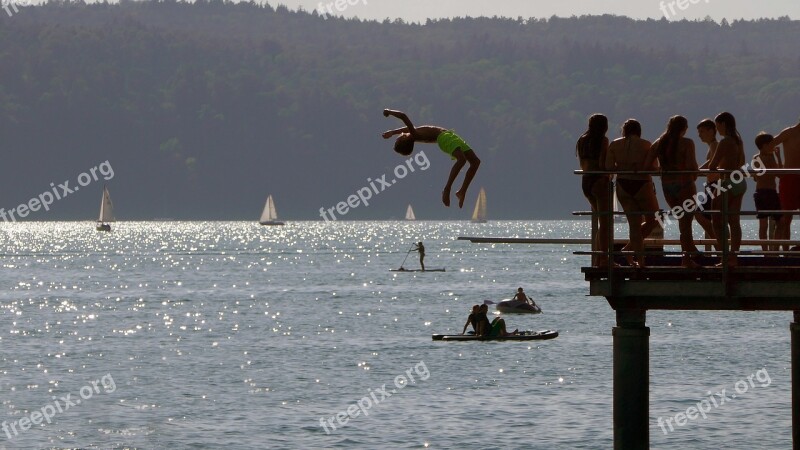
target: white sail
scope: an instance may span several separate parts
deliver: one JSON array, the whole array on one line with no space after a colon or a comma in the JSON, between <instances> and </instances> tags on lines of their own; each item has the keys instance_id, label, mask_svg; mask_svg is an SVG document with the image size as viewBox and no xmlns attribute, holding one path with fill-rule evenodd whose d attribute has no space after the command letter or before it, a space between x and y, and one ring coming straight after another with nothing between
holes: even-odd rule
<instances>
[{"instance_id":1,"label":"white sail","mask_svg":"<svg viewBox=\"0 0 800 450\"><path fill-rule=\"evenodd\" d=\"M277 220L278 218L274 201L273 200L271 194L268 199L269 215L271 218L271 220Z\"/></svg>"},{"instance_id":2,"label":"white sail","mask_svg":"<svg viewBox=\"0 0 800 450\"><path fill-rule=\"evenodd\" d=\"M481 188L475 207L472 218L473 222L481 223L486 222L487 212L487 202L485 190Z\"/></svg>"},{"instance_id":3,"label":"white sail","mask_svg":"<svg viewBox=\"0 0 800 450\"><path fill-rule=\"evenodd\" d=\"M99 217L97 222L106 223L113 222L115 221L113 213L113 206L108 189L104 186L103 195L101 201Z\"/></svg>"},{"instance_id":4,"label":"white sail","mask_svg":"<svg viewBox=\"0 0 800 450\"><path fill-rule=\"evenodd\" d=\"M277 220L277 215L275 205L273 199L271 195L269 195L262 213L260 220L261 223L275 221Z\"/></svg>"},{"instance_id":5,"label":"white sail","mask_svg":"<svg viewBox=\"0 0 800 450\"><path fill-rule=\"evenodd\" d=\"M413 210L411 205L409 203L407 210L405 218L407 220L412 221L416 220L416 218Z\"/></svg>"}]
</instances>

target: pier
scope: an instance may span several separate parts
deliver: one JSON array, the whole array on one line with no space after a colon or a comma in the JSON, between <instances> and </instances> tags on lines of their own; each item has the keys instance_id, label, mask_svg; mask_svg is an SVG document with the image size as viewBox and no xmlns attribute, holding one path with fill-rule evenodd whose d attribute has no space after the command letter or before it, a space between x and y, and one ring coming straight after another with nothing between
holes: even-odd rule
<instances>
[{"instance_id":1,"label":"pier","mask_svg":"<svg viewBox=\"0 0 800 450\"><path fill-rule=\"evenodd\" d=\"M613 433L615 450L631 450L650 449L649 385L650 381L649 358L650 328L646 326L647 312L653 310L720 311L788 311L794 313L788 329L791 335L792 425L793 449L800 450L800 275L800 251L765 251L760 247L765 244L800 245L800 241L742 240L742 247L759 247L754 250L743 250L735 253L738 259L738 266L728 265L728 250L701 252L703 268L691 269L681 267L681 252L663 250L680 244L678 240L645 239L646 266L641 268L628 266L584 267L580 270L589 284L589 296L603 296L616 314L616 325L612 328L613 350ZM458 237L474 243L537 245L591 245L590 239L541 239L486 237ZM623 264L632 253L618 250L628 239L615 239L613 226L609 227L609 242L615 243L606 251L574 251L575 255L591 255L606 254L610 260ZM625 215L621 212L603 211L599 212L575 212L577 216ZM696 245L711 245L717 241L697 239ZM774 169L769 172L800 173L800 170ZM741 216L755 215L755 211L742 211ZM727 217L728 211L709 211ZM780 211L798 216L799 211ZM713 266L721 260L721 267Z\"/></svg>"}]
</instances>

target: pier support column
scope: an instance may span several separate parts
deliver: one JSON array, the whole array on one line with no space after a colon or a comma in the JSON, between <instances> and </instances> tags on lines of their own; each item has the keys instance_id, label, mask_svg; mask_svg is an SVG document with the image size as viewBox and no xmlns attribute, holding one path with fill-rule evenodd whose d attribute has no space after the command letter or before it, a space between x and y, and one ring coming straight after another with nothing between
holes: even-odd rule
<instances>
[{"instance_id":1,"label":"pier support column","mask_svg":"<svg viewBox=\"0 0 800 450\"><path fill-rule=\"evenodd\" d=\"M792 430L793 450L800 450L800 311L793 311L794 321L790 324L791 338L791 376L792 408Z\"/></svg>"},{"instance_id":2,"label":"pier support column","mask_svg":"<svg viewBox=\"0 0 800 450\"><path fill-rule=\"evenodd\" d=\"M613 402L614 450L639 450L649 449L649 341L650 329L645 326L646 310L637 310L621 309L616 311L617 326L613 328ZM793 343L793 357L795 348Z\"/></svg>"}]
</instances>

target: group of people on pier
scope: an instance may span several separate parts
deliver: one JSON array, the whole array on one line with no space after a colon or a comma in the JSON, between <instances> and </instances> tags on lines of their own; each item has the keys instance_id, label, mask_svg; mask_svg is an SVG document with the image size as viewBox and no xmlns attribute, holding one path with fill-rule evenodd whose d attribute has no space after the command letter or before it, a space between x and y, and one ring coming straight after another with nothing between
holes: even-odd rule
<instances>
[{"instance_id":1,"label":"group of people on pier","mask_svg":"<svg viewBox=\"0 0 800 450\"><path fill-rule=\"evenodd\" d=\"M744 143L732 114L724 111L712 119L705 119L697 125L697 136L707 148L705 161L698 166L693 139L686 136L689 126L684 116L671 116L664 132L653 142L643 139L641 123L631 118L622 125L622 137L608 142L608 118L600 113L590 116L587 131L580 136L576 145L576 152L582 171L582 190L591 207L593 224L592 250L607 253L593 255L593 266L603 267L613 263L607 255L610 244L614 179L616 173L616 194L629 223L629 242L622 250L634 252L628 259L631 266L644 267L644 238L669 217L661 213L651 172L659 172L664 197L679 226L683 268L695 268L700 266L698 250L694 243L692 225L695 219L710 237L716 240L717 251L729 250L727 265L735 267L742 238L740 215L743 199L747 189L746 180L752 176L757 184L754 198L760 222L759 237L764 240L769 235L770 217L775 219L774 239L789 240L792 214L774 212L781 210L791 211L800 209L800 174L780 175L778 187L775 174L764 170L782 168L800 169L800 123L784 130L775 137L762 132L755 140L758 151L750 163L746 163ZM697 176L705 178L703 190L698 191L696 185ZM764 243L764 250L778 250ZM779 151L782 146L785 157L784 163ZM701 175L698 170L709 170ZM755 175L751 169L759 169Z\"/></svg>"}]
</instances>

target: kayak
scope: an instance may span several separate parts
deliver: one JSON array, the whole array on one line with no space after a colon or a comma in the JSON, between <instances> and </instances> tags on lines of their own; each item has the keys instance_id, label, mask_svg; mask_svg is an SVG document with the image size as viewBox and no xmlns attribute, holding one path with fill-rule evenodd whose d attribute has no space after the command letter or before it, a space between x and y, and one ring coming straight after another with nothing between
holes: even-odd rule
<instances>
[{"instance_id":1,"label":"kayak","mask_svg":"<svg viewBox=\"0 0 800 450\"><path fill-rule=\"evenodd\" d=\"M486 336L464 335L446 335L436 334L432 335L432 339L436 341L507 341L505 340L516 341L543 340L553 339L559 336L558 331L552 330L544 330L542 331L524 331L519 334L503 337L498 336L494 337Z\"/></svg>"},{"instance_id":2,"label":"kayak","mask_svg":"<svg viewBox=\"0 0 800 450\"><path fill-rule=\"evenodd\" d=\"M420 269L406 269L401 267L400 269L390 269L391 272L446 272L446 268L439 268L422 270Z\"/></svg>"}]
</instances>

